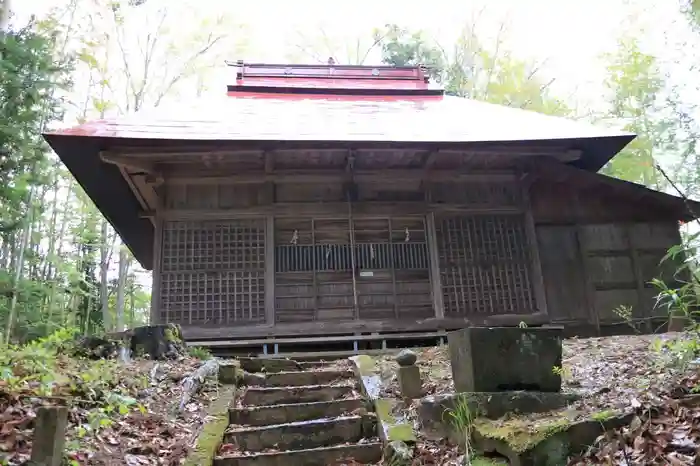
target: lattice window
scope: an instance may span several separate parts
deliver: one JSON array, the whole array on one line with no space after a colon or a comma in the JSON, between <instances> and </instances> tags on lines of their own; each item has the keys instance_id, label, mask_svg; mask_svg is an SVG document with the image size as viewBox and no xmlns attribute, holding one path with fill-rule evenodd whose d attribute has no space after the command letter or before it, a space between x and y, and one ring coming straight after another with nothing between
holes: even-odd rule
<instances>
[{"instance_id":1,"label":"lattice window","mask_svg":"<svg viewBox=\"0 0 700 466\"><path fill-rule=\"evenodd\" d=\"M161 321L193 325L215 325L233 323L263 323L265 319L264 292L264 274L260 272L251 273L230 271L213 273L164 273L161 277Z\"/></svg>"},{"instance_id":2,"label":"lattice window","mask_svg":"<svg viewBox=\"0 0 700 466\"><path fill-rule=\"evenodd\" d=\"M185 222L165 222L163 235L162 258L162 272L226 270L247 270L264 268L264 238L265 234L264 223L259 220L235 220L237 221Z\"/></svg>"},{"instance_id":3,"label":"lattice window","mask_svg":"<svg viewBox=\"0 0 700 466\"><path fill-rule=\"evenodd\" d=\"M161 273L161 321L191 325L217 325L231 323L260 323L265 321L264 280L265 250L264 246L265 230L264 220L242 220L195 222L166 222L163 230Z\"/></svg>"},{"instance_id":4,"label":"lattice window","mask_svg":"<svg viewBox=\"0 0 700 466\"><path fill-rule=\"evenodd\" d=\"M531 313L536 308L530 278L530 255L523 216L504 215L499 216L446 217L438 220L436 226L445 310L446 315L458 316Z\"/></svg>"}]
</instances>

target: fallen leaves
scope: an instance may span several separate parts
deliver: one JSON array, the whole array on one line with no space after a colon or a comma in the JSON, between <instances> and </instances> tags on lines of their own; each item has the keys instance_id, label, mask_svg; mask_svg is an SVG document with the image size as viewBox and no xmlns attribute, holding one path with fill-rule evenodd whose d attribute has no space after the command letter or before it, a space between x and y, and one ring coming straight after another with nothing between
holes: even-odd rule
<instances>
[{"instance_id":1,"label":"fallen leaves","mask_svg":"<svg viewBox=\"0 0 700 466\"><path fill-rule=\"evenodd\" d=\"M69 407L69 419L66 444L67 458L72 465L179 465L185 457L203 422L205 408L216 395L214 387L208 384L188 402L184 413L178 413L177 409L182 390L180 382L184 374L191 373L202 362L191 358L156 363L148 360L134 360L126 364L115 364L107 366L114 373L100 381L79 382L81 374L87 373L96 362L62 357L59 367L62 382L53 384L51 394L39 395L32 385L27 383L10 387L0 380L0 464L19 465L28 460L31 450L35 412L38 407L49 404L61 404ZM153 376L157 372L162 374L157 377Z\"/></svg>"},{"instance_id":2,"label":"fallen leaves","mask_svg":"<svg viewBox=\"0 0 700 466\"><path fill-rule=\"evenodd\" d=\"M695 393L700 385L699 371L684 372L677 364L677 356L673 350L667 349L677 343L682 346L689 336L681 333L669 333L660 335L631 335L581 339L574 338L563 341L563 391L580 394L582 398L561 411L561 415L572 421L603 412L623 412L636 411L641 414L625 429L599 438L597 444L581 462L572 462L573 466L599 464L628 466L637 465L700 465L700 416L700 409L687 406L681 409L668 399L672 396L679 397ZM421 370L425 395L454 393L448 346L419 350L418 364ZM453 464L458 450L450 445L422 440L417 447L424 464ZM382 375L382 396L400 398L396 376L397 365L392 354L377 358ZM518 415L533 425L552 413ZM404 412L410 420L416 421L415 403Z\"/></svg>"},{"instance_id":3,"label":"fallen leaves","mask_svg":"<svg viewBox=\"0 0 700 466\"><path fill-rule=\"evenodd\" d=\"M700 459L700 397L693 397L692 399L680 400L668 398L659 406L641 408L639 413L627 427L603 434L583 457L573 460L569 465L578 466L594 464L606 465L611 464L622 464L626 466L647 465L695 466Z\"/></svg>"}]
</instances>

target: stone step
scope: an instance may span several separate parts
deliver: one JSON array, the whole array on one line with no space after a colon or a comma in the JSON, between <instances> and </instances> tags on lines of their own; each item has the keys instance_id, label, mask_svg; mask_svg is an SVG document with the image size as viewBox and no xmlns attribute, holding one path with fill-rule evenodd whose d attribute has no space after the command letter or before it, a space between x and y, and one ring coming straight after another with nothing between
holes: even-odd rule
<instances>
[{"instance_id":1,"label":"stone step","mask_svg":"<svg viewBox=\"0 0 700 466\"><path fill-rule=\"evenodd\" d=\"M374 464L380 461L382 457L382 445L379 441L354 444L290 451L263 453L241 456L221 456L216 458L213 463L214 466L328 466L348 464L349 459L355 460L353 464Z\"/></svg>"},{"instance_id":2,"label":"stone step","mask_svg":"<svg viewBox=\"0 0 700 466\"><path fill-rule=\"evenodd\" d=\"M377 418L373 415L354 416L321 419L257 427L233 428L224 434L224 443L233 445L237 450L251 453L273 448L277 450L297 450L331 446L348 443L354 443L366 438L374 438L377 432L376 428Z\"/></svg>"},{"instance_id":3,"label":"stone step","mask_svg":"<svg viewBox=\"0 0 700 466\"><path fill-rule=\"evenodd\" d=\"M317 385L327 384L346 379L352 379L355 374L351 371L321 370L315 371L291 372L280 372L267 374L265 378L265 386L277 386L275 387L292 386Z\"/></svg>"},{"instance_id":4,"label":"stone step","mask_svg":"<svg viewBox=\"0 0 700 466\"><path fill-rule=\"evenodd\" d=\"M261 372L270 373L289 371L296 371L303 370L298 362L287 358L237 358L242 369L248 372L255 373Z\"/></svg>"},{"instance_id":5,"label":"stone step","mask_svg":"<svg viewBox=\"0 0 700 466\"><path fill-rule=\"evenodd\" d=\"M257 406L264 406L297 403L303 403L340 400L340 399L359 396L354 384L341 384L337 385L310 385L290 387L248 387L242 396L241 401L243 405L248 407Z\"/></svg>"},{"instance_id":6,"label":"stone step","mask_svg":"<svg viewBox=\"0 0 700 466\"><path fill-rule=\"evenodd\" d=\"M230 424L253 426L260 426L312 420L327 417L335 417L345 414L355 414L364 409L366 405L365 401L359 398L344 400L286 404L240 408L233 408L229 410Z\"/></svg>"}]
</instances>

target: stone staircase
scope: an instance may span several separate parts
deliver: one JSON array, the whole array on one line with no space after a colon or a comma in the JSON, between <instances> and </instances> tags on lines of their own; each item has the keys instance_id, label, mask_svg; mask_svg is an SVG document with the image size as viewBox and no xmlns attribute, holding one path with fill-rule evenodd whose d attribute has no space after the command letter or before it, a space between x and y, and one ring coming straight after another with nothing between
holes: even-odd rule
<instances>
[{"instance_id":1,"label":"stone staircase","mask_svg":"<svg viewBox=\"0 0 700 466\"><path fill-rule=\"evenodd\" d=\"M377 436L377 417L367 409L368 405L361 396L353 372L326 364L297 362L286 359L286 363L259 367L246 367L244 360L241 366L250 373L253 369L258 374L248 374L245 381L247 385L240 388L229 412L230 425L225 434L219 455L214 461L214 466L316 466L377 464L382 458L382 445Z\"/></svg>"}]
</instances>

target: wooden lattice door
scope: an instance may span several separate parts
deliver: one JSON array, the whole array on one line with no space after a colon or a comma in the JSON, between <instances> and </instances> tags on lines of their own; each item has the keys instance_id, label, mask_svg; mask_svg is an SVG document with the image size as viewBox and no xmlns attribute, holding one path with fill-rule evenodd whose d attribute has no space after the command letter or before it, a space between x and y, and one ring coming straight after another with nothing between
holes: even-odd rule
<instances>
[{"instance_id":1,"label":"wooden lattice door","mask_svg":"<svg viewBox=\"0 0 700 466\"><path fill-rule=\"evenodd\" d=\"M445 317L489 316L507 314L529 314L537 312L531 270L532 265L531 252L527 240L524 215L484 215L480 216L445 216L436 218L436 231Z\"/></svg>"},{"instance_id":2,"label":"wooden lattice door","mask_svg":"<svg viewBox=\"0 0 700 466\"><path fill-rule=\"evenodd\" d=\"M265 263L265 222L262 218L241 220L203 221L199 222L169 221L164 223L162 242L160 302L161 321L190 325L237 325L265 323L265 305L264 271Z\"/></svg>"},{"instance_id":3,"label":"wooden lattice door","mask_svg":"<svg viewBox=\"0 0 700 466\"><path fill-rule=\"evenodd\" d=\"M334 219L275 219L275 316L278 323L362 320L383 320L431 317L433 313L427 246L423 217L403 218L345 218Z\"/></svg>"}]
</instances>

